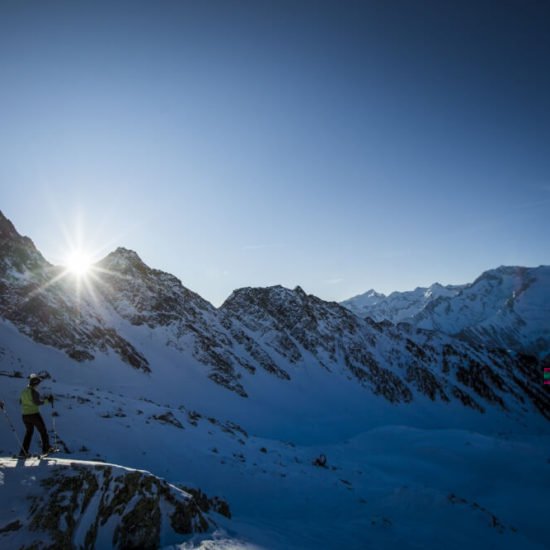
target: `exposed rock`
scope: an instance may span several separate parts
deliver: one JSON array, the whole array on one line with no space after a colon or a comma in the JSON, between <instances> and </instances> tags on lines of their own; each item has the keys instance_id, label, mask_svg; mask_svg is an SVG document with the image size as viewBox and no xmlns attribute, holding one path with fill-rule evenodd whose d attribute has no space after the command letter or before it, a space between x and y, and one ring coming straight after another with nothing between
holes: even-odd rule
<instances>
[{"instance_id":1,"label":"exposed rock","mask_svg":"<svg viewBox=\"0 0 550 550\"><path fill-rule=\"evenodd\" d=\"M174 415L171 411L166 411L168 412L158 415L153 415L152 418L163 424L168 424L176 427L180 429L184 429L183 425Z\"/></svg>"},{"instance_id":2,"label":"exposed rock","mask_svg":"<svg viewBox=\"0 0 550 550\"><path fill-rule=\"evenodd\" d=\"M34 489L29 491L29 505L28 515L15 519L2 529L4 545L10 546L10 533L27 532L25 539L28 543L24 548L51 549L96 548L98 541L110 541L110 547L119 549L140 548L157 548L168 541L177 542L186 540L179 536L210 531L216 526L213 520L206 514L210 511L229 514L228 504L215 497L210 499L199 490L194 490L193 494L186 492L147 472L126 469L112 465L54 460L45 465L29 468L24 472L30 479L20 484L22 488L32 485ZM22 474L10 468L3 468L5 478Z\"/></svg>"}]
</instances>

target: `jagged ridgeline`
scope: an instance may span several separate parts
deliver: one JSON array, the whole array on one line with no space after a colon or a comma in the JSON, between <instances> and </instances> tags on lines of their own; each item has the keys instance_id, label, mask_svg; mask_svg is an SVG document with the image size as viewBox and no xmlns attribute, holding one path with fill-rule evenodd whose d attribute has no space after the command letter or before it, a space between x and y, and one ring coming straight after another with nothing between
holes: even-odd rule
<instances>
[{"instance_id":1,"label":"jagged ridgeline","mask_svg":"<svg viewBox=\"0 0 550 550\"><path fill-rule=\"evenodd\" d=\"M438 282L426 288L420 287L408 292L394 292L387 296L371 290L341 303L362 318L369 317L377 321L389 320L394 323L407 322L418 328L434 330L471 341L533 355L543 358L550 355L550 265L530 268L517 266L503 266L485 272L470 284L441 286Z\"/></svg>"},{"instance_id":2,"label":"jagged ridgeline","mask_svg":"<svg viewBox=\"0 0 550 550\"><path fill-rule=\"evenodd\" d=\"M292 384L297 376L314 371L336 382L343 378L364 388L365 396L376 396L388 402L405 404L420 399L443 403L455 403L482 413L488 409L524 411L534 410L550 419L550 398L540 382L543 358L518 349L497 347L494 337L484 342L482 329L476 331L478 338L468 338L464 329L452 334L408 324L397 324L365 318L334 302L327 302L306 293L299 287L292 290L278 286L266 288L245 288L234 291L221 307L217 308L187 288L174 276L148 267L134 251L118 248L96 265L96 281L89 293L84 287L77 292L74 282L62 275L62 269L47 262L29 238L20 236L10 221L0 214L0 316L34 341L61 350L76 362L92 363L114 354L122 364L149 376L157 367L151 350L160 346L171 350L182 370L191 364L200 366L200 375L243 398L250 396L259 375L271 377L279 384ZM445 298L465 290L461 288L453 288L439 297Z\"/></svg>"}]
</instances>

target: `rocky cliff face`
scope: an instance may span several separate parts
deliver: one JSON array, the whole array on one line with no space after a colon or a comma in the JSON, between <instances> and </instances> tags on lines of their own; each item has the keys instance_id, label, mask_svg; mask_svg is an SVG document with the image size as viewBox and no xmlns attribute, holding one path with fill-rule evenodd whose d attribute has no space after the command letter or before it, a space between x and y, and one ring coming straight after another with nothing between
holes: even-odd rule
<instances>
[{"instance_id":1,"label":"rocky cliff face","mask_svg":"<svg viewBox=\"0 0 550 550\"><path fill-rule=\"evenodd\" d=\"M248 288L235 291L221 307L221 313L225 326L237 340L241 334L248 334L271 366L272 372L291 380L293 370L297 368L314 369L322 368L329 372L343 369L352 377L378 394L393 402L411 401L412 394L402 379L391 370L382 366L376 356L378 335L368 324L335 303L325 302L314 296L308 295L299 287L292 290L278 286L274 287L254 289ZM277 365L286 365L285 370Z\"/></svg>"},{"instance_id":2,"label":"rocky cliff face","mask_svg":"<svg viewBox=\"0 0 550 550\"><path fill-rule=\"evenodd\" d=\"M148 356L150 345L139 336L145 327L149 333L149 342L176 350L183 369L189 360L201 365L210 380L245 398L248 394L247 381L261 370L290 385L297 372L322 371L324 376L343 376L358 383L368 391L393 403L408 403L423 395L433 401L454 401L480 411L492 406L501 409L521 408L526 400L550 418L550 399L535 382L540 364L536 360L486 347L477 339L464 339L466 325L454 326L463 338L455 338L438 329L453 309L448 304L462 296L464 304L483 303L479 295L490 301L501 284L485 277L453 297L440 295L429 304L431 316L418 317L418 327L363 319L337 303L327 302L306 293L299 287L292 290L281 287L238 289L218 309L185 287L174 276L148 267L135 252L119 248L96 265L91 279L78 285L61 269L47 263L28 238L19 236L9 221L3 218L0 225L0 286L2 297L0 315L36 341L61 349L77 361L93 361L98 354L115 352L123 362L145 373L154 368ZM507 307L517 313L517 303L527 312L533 300L522 302L534 280L525 278ZM465 305L454 312L475 323L472 308ZM517 325L516 335L521 334L521 325ZM474 291L477 300L469 298Z\"/></svg>"}]
</instances>

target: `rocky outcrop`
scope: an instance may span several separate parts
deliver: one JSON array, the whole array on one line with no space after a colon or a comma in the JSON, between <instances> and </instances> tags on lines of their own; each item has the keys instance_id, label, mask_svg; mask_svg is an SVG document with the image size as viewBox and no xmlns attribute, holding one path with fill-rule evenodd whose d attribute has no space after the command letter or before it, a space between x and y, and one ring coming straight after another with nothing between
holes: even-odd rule
<instances>
[{"instance_id":1,"label":"rocky outcrop","mask_svg":"<svg viewBox=\"0 0 550 550\"><path fill-rule=\"evenodd\" d=\"M60 549L109 547L118 549L141 548L155 549L163 545L186 541L184 536L214 530L216 524L208 512L231 516L227 502L217 497L209 498L199 490L193 489L193 494L176 487L147 472L127 469L114 465L79 461L51 460L34 463L32 459L25 461L25 468L13 468L10 460L3 459L0 468L5 483L19 500L28 502L28 512L22 513L22 507L17 507L12 520L2 528L2 544L6 547L17 547L29 549ZM22 546L16 542L25 540Z\"/></svg>"}]
</instances>

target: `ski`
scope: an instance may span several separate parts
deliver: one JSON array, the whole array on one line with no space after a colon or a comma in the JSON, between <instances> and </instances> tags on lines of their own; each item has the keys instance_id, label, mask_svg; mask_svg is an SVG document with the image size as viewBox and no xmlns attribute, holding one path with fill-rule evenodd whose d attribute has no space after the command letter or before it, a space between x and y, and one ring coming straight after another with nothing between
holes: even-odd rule
<instances>
[{"instance_id":1,"label":"ski","mask_svg":"<svg viewBox=\"0 0 550 550\"><path fill-rule=\"evenodd\" d=\"M42 459L47 457L52 454L59 453L61 449L57 448L53 448L48 451L48 452L38 455L39 458Z\"/></svg>"},{"instance_id":2,"label":"ski","mask_svg":"<svg viewBox=\"0 0 550 550\"><path fill-rule=\"evenodd\" d=\"M45 453L30 453L26 455L16 455L14 454L10 456L14 459L23 460L35 458L33 459L42 459L47 457L53 454L61 452L59 448L52 448L52 449Z\"/></svg>"}]
</instances>

